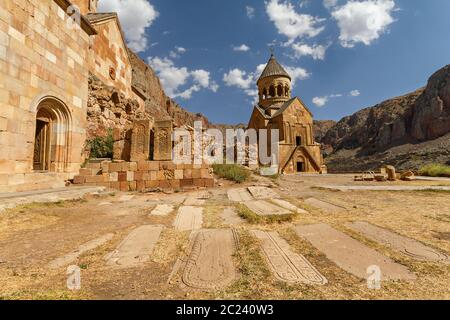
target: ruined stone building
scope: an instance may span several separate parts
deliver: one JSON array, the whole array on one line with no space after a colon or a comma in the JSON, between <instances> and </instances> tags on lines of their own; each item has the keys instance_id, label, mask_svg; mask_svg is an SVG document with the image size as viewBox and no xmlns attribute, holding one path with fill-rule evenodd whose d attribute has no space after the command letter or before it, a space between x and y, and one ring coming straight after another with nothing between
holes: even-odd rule
<instances>
[{"instance_id":1,"label":"ruined stone building","mask_svg":"<svg viewBox=\"0 0 450 320\"><path fill-rule=\"evenodd\" d=\"M259 95L259 103L255 106L249 122L248 128L257 130L264 129L268 129L270 137L270 130L279 129L279 173L288 174L300 172L317 173L322 173L326 171L322 157L320 145L314 141L313 128L313 115L299 97L291 97L291 77L277 61L273 53L268 62L257 83Z\"/></svg>"}]
</instances>

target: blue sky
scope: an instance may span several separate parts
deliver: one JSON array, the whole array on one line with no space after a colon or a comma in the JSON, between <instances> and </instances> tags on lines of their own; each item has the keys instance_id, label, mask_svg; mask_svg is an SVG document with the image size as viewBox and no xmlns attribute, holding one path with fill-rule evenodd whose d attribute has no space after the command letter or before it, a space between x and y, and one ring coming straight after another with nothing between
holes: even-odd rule
<instances>
[{"instance_id":1,"label":"blue sky","mask_svg":"<svg viewBox=\"0 0 450 320\"><path fill-rule=\"evenodd\" d=\"M332 119L336 120L389 98L407 93L425 85L430 75L450 62L450 0L318 0L300 1L268 0L264 1L250 0L189 0L100 0L101 11L118 11L130 45L158 72L167 93L188 111L204 113L214 123L247 123L255 100L256 78L269 57L269 46L273 46L278 60L295 76L293 93L305 102L318 120Z\"/></svg>"}]
</instances>

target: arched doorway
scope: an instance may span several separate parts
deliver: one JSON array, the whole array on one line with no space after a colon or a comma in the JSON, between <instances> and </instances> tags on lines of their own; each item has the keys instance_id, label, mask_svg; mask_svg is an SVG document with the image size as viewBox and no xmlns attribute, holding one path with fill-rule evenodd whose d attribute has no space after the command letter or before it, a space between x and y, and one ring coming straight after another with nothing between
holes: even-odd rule
<instances>
[{"instance_id":1,"label":"arched doorway","mask_svg":"<svg viewBox=\"0 0 450 320\"><path fill-rule=\"evenodd\" d=\"M49 97L41 100L36 110L36 121L35 138L33 160L33 170L40 171L62 172L66 171L69 162L70 138L70 126L71 122L70 113L67 107L58 99Z\"/></svg>"}]
</instances>

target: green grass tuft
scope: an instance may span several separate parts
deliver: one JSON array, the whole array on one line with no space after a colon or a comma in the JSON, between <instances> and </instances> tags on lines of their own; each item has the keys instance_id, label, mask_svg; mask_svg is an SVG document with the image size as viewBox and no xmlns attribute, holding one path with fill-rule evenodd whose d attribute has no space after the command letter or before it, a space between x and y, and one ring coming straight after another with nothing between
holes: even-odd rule
<instances>
[{"instance_id":1,"label":"green grass tuft","mask_svg":"<svg viewBox=\"0 0 450 320\"><path fill-rule=\"evenodd\" d=\"M270 224L288 222L292 222L295 214L279 215L260 216L255 213L246 206L243 204L238 204L237 207L237 211L240 217L246 220L251 224L265 224L263 223Z\"/></svg>"},{"instance_id":2,"label":"green grass tuft","mask_svg":"<svg viewBox=\"0 0 450 320\"><path fill-rule=\"evenodd\" d=\"M422 176L439 177L450 177L450 166L443 165L439 164L431 164L424 166L419 170L419 174Z\"/></svg>"},{"instance_id":3,"label":"green grass tuft","mask_svg":"<svg viewBox=\"0 0 450 320\"><path fill-rule=\"evenodd\" d=\"M220 177L228 180L237 182L238 183L242 183L248 180L250 176L250 172L246 169L241 166L233 164L214 164L213 167L214 173Z\"/></svg>"}]
</instances>

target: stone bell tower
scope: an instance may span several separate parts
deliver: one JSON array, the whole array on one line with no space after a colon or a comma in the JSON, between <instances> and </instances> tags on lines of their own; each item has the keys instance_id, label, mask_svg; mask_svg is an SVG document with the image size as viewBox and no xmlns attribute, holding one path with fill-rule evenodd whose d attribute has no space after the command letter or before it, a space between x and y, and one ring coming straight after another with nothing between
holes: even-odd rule
<instances>
[{"instance_id":1,"label":"stone bell tower","mask_svg":"<svg viewBox=\"0 0 450 320\"><path fill-rule=\"evenodd\" d=\"M265 109L273 106L274 107L291 99L291 77L277 61L273 53L268 62L257 83L259 95L259 105Z\"/></svg>"}]
</instances>

